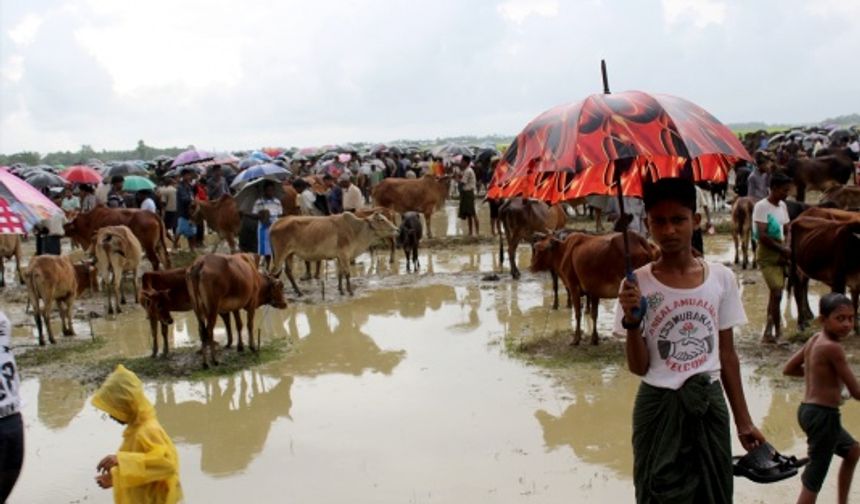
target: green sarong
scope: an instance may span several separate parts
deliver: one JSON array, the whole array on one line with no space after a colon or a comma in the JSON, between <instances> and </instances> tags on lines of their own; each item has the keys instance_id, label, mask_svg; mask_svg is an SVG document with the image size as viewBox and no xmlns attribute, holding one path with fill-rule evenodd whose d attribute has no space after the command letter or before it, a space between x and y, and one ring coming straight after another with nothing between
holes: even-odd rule
<instances>
[{"instance_id":1,"label":"green sarong","mask_svg":"<svg viewBox=\"0 0 860 504\"><path fill-rule=\"evenodd\" d=\"M720 381L712 381L706 373L690 377L679 390L664 389L642 383L637 394L633 415L634 481L637 503L673 503L720 504L732 502L733 482L729 419Z\"/></svg>"}]
</instances>

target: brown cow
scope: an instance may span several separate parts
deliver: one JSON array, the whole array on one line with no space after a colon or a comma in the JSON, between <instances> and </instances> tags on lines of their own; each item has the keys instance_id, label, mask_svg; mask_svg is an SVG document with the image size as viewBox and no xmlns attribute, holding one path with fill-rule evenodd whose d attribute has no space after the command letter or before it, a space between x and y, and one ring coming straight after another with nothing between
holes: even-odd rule
<instances>
[{"instance_id":1,"label":"brown cow","mask_svg":"<svg viewBox=\"0 0 860 504\"><path fill-rule=\"evenodd\" d=\"M5 234L0 236L0 288L5 287L5 269L4 260L15 257L17 274L19 282L23 285L24 281L22 270L21 254L20 239L20 235L14 234Z\"/></svg>"},{"instance_id":2,"label":"brown cow","mask_svg":"<svg viewBox=\"0 0 860 504\"><path fill-rule=\"evenodd\" d=\"M126 273L131 272L134 291L134 299L138 298L138 274L142 253L140 243L127 226L107 226L98 230L93 244L99 276L105 286L106 304L106 311L109 315L114 313L114 305L116 314L121 312L120 303L125 304L125 294L122 288L122 282ZM114 302L110 302L113 296Z\"/></svg>"},{"instance_id":3,"label":"brown cow","mask_svg":"<svg viewBox=\"0 0 860 504\"><path fill-rule=\"evenodd\" d=\"M530 268L532 272L536 273L544 271L549 271L551 275L553 294L553 310L559 309L558 289L559 271L562 269L561 262L568 257L558 251L562 248L564 241L569 234L576 231L563 229L555 231L549 235L545 233L536 233L533 237L535 243ZM572 307L572 300L569 290L567 293L567 308Z\"/></svg>"},{"instance_id":4,"label":"brown cow","mask_svg":"<svg viewBox=\"0 0 860 504\"><path fill-rule=\"evenodd\" d=\"M752 216L754 205L752 198L748 197L738 197L732 205L731 215L732 223L732 235L735 251L734 264L739 264L739 247L743 255L742 268L746 269L748 265L748 253L751 243L752 249L752 267L756 269L756 251L757 245L755 241L751 240L752 225Z\"/></svg>"},{"instance_id":5,"label":"brown cow","mask_svg":"<svg viewBox=\"0 0 860 504\"><path fill-rule=\"evenodd\" d=\"M860 214L835 209L809 208L790 224L791 250L791 265L789 273L793 278L795 298L798 310L798 326L804 329L811 318L811 311L808 304L808 286L809 278L817 280L831 287L833 291L844 293L850 291L856 315L860 298ZM860 332L860 320L855 316L855 332Z\"/></svg>"},{"instance_id":6,"label":"brown cow","mask_svg":"<svg viewBox=\"0 0 860 504\"><path fill-rule=\"evenodd\" d=\"M238 208L234 198L230 194L225 194L215 201L204 201L195 199L192 204L192 217L199 226L204 220L207 227L217 233L218 239L212 249L212 254L216 251L221 242L226 240L232 254L236 249L236 240L241 224Z\"/></svg>"},{"instance_id":7,"label":"brown cow","mask_svg":"<svg viewBox=\"0 0 860 504\"><path fill-rule=\"evenodd\" d=\"M791 158L784 168L785 173L792 178L796 189L796 200L804 203L806 189L827 190L833 186L846 184L854 172L854 163L849 157L840 152L840 153L812 158Z\"/></svg>"},{"instance_id":8,"label":"brown cow","mask_svg":"<svg viewBox=\"0 0 860 504\"><path fill-rule=\"evenodd\" d=\"M186 277L187 287L190 295L192 306L199 323L202 347L203 367L208 369L210 360L217 365L217 361L213 333L218 314L232 313L237 323L237 351L243 351L244 347L241 335L241 327L240 310L245 309L249 344L252 351L257 350L253 334L255 309L264 305L270 305L282 309L287 306L283 296L283 284L270 276L259 274L253 254L239 254L233 255L209 254L196 259L189 269Z\"/></svg>"},{"instance_id":9,"label":"brown cow","mask_svg":"<svg viewBox=\"0 0 860 504\"><path fill-rule=\"evenodd\" d=\"M447 196L449 179L447 176L439 178L429 174L417 179L388 178L379 183L373 190L372 197L375 205L389 208L401 214L410 211L415 211L424 215L429 238L432 238L431 216L434 211L442 207Z\"/></svg>"},{"instance_id":10,"label":"brown cow","mask_svg":"<svg viewBox=\"0 0 860 504\"><path fill-rule=\"evenodd\" d=\"M154 270L158 270L162 263L169 269L170 263L166 243L165 227L160 217L148 211L136 209L118 209L108 208L100 205L88 212L81 213L71 222L64 225L65 234L86 249L90 248L94 237L97 230L105 226L126 225L138 239L144 251Z\"/></svg>"},{"instance_id":11,"label":"brown cow","mask_svg":"<svg viewBox=\"0 0 860 504\"><path fill-rule=\"evenodd\" d=\"M30 260L25 275L29 298L34 310L34 317L38 332L39 344L44 347L45 343L43 332L43 319L47 329L48 337L51 344L56 344L50 322L50 317L53 301L57 302L61 323L63 335L68 336L74 336L74 330L72 324L72 312L75 298L88 286L79 284L75 267L68 256L43 255L34 257Z\"/></svg>"},{"instance_id":12,"label":"brown cow","mask_svg":"<svg viewBox=\"0 0 860 504\"><path fill-rule=\"evenodd\" d=\"M558 272L573 301L576 320L576 327L571 344L578 345L581 340L581 295L585 295L590 308L592 323L591 344L598 345L597 320L600 299L612 299L618 297L618 288L625 275L625 263L622 233L616 232L603 235L591 235L574 231L555 247L550 247L546 242L536 247L532 263L545 263L547 259L539 256L538 249L541 253L562 254L562 258L558 263ZM642 236L628 230L630 245L631 264L634 269L643 266L657 257L658 249ZM543 241L555 238L551 235Z\"/></svg>"},{"instance_id":13,"label":"brown cow","mask_svg":"<svg viewBox=\"0 0 860 504\"><path fill-rule=\"evenodd\" d=\"M193 310L186 280L188 267L165 270L146 272L142 275L139 302L146 312L150 325L152 341L152 357L156 357L158 353L158 330L156 324L160 324L163 343L163 355L167 356L169 351L168 342L168 327L174 323L170 312L181 312ZM232 334L229 312L220 315L226 327L228 340L227 348L232 346ZM237 329L242 322L237 318Z\"/></svg>"},{"instance_id":14,"label":"brown cow","mask_svg":"<svg viewBox=\"0 0 860 504\"><path fill-rule=\"evenodd\" d=\"M339 292L343 295L342 278L346 277L347 291L352 295L349 266L351 260L368 248L370 244L377 239L396 236L398 229L381 214L375 213L363 220L348 212L343 214L328 216L292 216L279 219L270 227L270 238L273 254L270 270L279 274L282 264L297 295L303 295L294 279L291 268L291 262L294 255L306 261L317 261L331 259L337 259Z\"/></svg>"},{"instance_id":15,"label":"brown cow","mask_svg":"<svg viewBox=\"0 0 860 504\"><path fill-rule=\"evenodd\" d=\"M283 212L282 216L297 215L301 215L301 208L298 199L298 193L291 183L285 182L282 185L284 193L284 196L281 201Z\"/></svg>"},{"instance_id":16,"label":"brown cow","mask_svg":"<svg viewBox=\"0 0 860 504\"><path fill-rule=\"evenodd\" d=\"M824 192L821 199L820 205L825 206L831 205L838 209L849 210L860 210L860 187L856 186L833 186Z\"/></svg>"},{"instance_id":17,"label":"brown cow","mask_svg":"<svg viewBox=\"0 0 860 504\"><path fill-rule=\"evenodd\" d=\"M504 264L503 233L507 237L508 255L511 266L511 274L514 279L518 279L521 275L516 263L516 249L521 241L528 240L536 233L548 233L564 227L567 219L567 215L562 204L557 204L550 207L542 201L518 197L504 201L499 208L499 217L503 230L499 235L499 255L500 267Z\"/></svg>"}]
</instances>

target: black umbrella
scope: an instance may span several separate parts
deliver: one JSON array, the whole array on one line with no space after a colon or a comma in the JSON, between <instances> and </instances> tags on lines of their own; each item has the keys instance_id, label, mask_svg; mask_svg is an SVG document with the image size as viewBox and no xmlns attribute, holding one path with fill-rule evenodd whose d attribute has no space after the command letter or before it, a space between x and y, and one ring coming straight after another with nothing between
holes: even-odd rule
<instances>
[{"instance_id":1,"label":"black umbrella","mask_svg":"<svg viewBox=\"0 0 860 504\"><path fill-rule=\"evenodd\" d=\"M145 168L137 164L129 162L123 162L106 168L103 174L105 180L109 181L113 176L122 175L120 176L135 175L147 176L148 174Z\"/></svg>"},{"instance_id":2,"label":"black umbrella","mask_svg":"<svg viewBox=\"0 0 860 504\"><path fill-rule=\"evenodd\" d=\"M68 183L65 179L55 174L43 171L35 171L28 174L28 175L24 180L32 186L40 190L49 187L63 187Z\"/></svg>"},{"instance_id":3,"label":"black umbrella","mask_svg":"<svg viewBox=\"0 0 860 504\"><path fill-rule=\"evenodd\" d=\"M235 196L236 203L240 212L247 213L251 213L254 205L257 200L263 196L263 191L266 184L270 183L274 184L275 190L274 197L280 200L285 197L285 193L281 181L273 180L266 178L260 178L247 183Z\"/></svg>"}]
</instances>

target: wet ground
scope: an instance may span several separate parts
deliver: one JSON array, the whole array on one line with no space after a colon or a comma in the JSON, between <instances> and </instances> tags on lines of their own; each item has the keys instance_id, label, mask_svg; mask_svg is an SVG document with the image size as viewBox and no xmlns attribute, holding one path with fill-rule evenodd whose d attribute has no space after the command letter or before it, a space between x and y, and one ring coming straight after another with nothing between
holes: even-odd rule
<instances>
[{"instance_id":1,"label":"wet ground","mask_svg":"<svg viewBox=\"0 0 860 504\"><path fill-rule=\"evenodd\" d=\"M497 242L483 242L421 250L421 273L407 275L401 252L390 266L386 254L360 256L354 268L356 297L338 296L332 270L322 302L317 283L304 283L312 294L282 310L259 314L265 341L289 338L289 350L282 359L229 376L196 381L168 380L147 382L146 391L180 452L182 481L188 502L321 502L391 503L474 502L512 503L632 502L630 417L638 379L624 369L618 342L610 338L612 301L602 302L598 327L603 340L599 349L586 346L570 351L574 359L545 366L530 356L511 351L511 341L562 334L569 329L570 311L552 311L548 278L525 273L519 283L502 273L499 281L481 280L486 274L499 271ZM22 369L27 446L25 466L11 503L111 502L111 495L94 485L95 463L119 445L122 428L88 404L92 389L72 379L46 375L34 376ZM767 292L756 272L740 272L742 295L751 323L737 335L743 358L743 377L753 418L773 444L784 453L803 454L805 441L794 416L802 394L801 384L776 376L790 348L761 351L757 343ZM139 309L132 307L119 317L92 319L92 332L107 339L103 354L139 357L149 353L148 325ZM736 478L735 502L792 502L801 483L797 478L765 487ZM15 323L15 345L30 345L33 340L17 287L4 294L4 307ZM195 345L196 323L187 316L178 316L171 343L177 346ZM451 207L433 219L434 234L452 236L464 233ZM709 260L731 260L730 236L706 237ZM76 327L81 341L91 337L86 311L103 311L100 297L82 302ZM858 434L860 408L854 402L843 407L843 423ZM831 469L821 498L826 502L835 500L835 467ZM793 332L794 310L786 304L785 318ZM528 265L529 249L520 247L520 266Z\"/></svg>"}]
</instances>

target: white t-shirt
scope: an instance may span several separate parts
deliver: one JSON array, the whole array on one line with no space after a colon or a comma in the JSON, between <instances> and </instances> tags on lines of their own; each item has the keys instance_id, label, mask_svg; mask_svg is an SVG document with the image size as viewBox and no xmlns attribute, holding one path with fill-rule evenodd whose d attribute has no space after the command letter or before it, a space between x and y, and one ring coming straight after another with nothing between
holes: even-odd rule
<instances>
[{"instance_id":1,"label":"white t-shirt","mask_svg":"<svg viewBox=\"0 0 860 504\"><path fill-rule=\"evenodd\" d=\"M768 225L769 234L773 228L775 234L778 230L778 234L771 237L777 240L782 241L784 237L783 229L790 221L785 201L780 201L778 206L773 205L767 198L758 201L754 206L752 218L754 224L753 229L753 238L758 240L758 227L755 223L763 223Z\"/></svg>"},{"instance_id":2,"label":"white t-shirt","mask_svg":"<svg viewBox=\"0 0 860 504\"><path fill-rule=\"evenodd\" d=\"M11 351L11 325L9 320L5 313L0 310L0 419L19 412L21 408L20 393L20 380L14 357Z\"/></svg>"},{"instance_id":3,"label":"white t-shirt","mask_svg":"<svg viewBox=\"0 0 860 504\"><path fill-rule=\"evenodd\" d=\"M141 204L140 209L143 210L148 211L152 213L157 213L157 208L155 203L152 198L147 197Z\"/></svg>"},{"instance_id":4,"label":"white t-shirt","mask_svg":"<svg viewBox=\"0 0 860 504\"><path fill-rule=\"evenodd\" d=\"M635 271L640 289L648 304L642 323L642 335L646 340L650 358L650 364L643 381L653 386L676 390L680 388L689 377L702 373L709 373L713 380L719 379L721 366L719 355L719 331L745 324L747 319L741 300L735 275L724 265L716 263L706 263L706 280L694 289L677 289L662 284L652 275L650 263ZM620 303L616 303L615 324L614 333L626 336L626 331L621 324L623 313Z\"/></svg>"}]
</instances>

